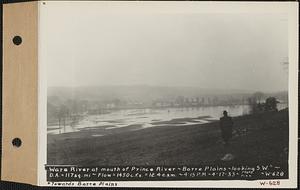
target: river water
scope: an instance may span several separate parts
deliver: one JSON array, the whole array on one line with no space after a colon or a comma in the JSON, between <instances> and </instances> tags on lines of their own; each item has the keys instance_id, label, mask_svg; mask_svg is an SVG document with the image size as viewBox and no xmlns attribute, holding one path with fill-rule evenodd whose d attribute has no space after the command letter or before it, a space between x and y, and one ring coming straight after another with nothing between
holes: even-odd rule
<instances>
[{"instance_id":1,"label":"river water","mask_svg":"<svg viewBox=\"0 0 300 190\"><path fill-rule=\"evenodd\" d=\"M236 105L234 106L213 106L203 107L177 108L155 109L132 109L115 111L107 114L95 115L88 115L83 118L79 123L74 126L67 126L59 128L58 126L48 126L48 134L57 134L73 132L79 131L83 129L94 128L103 128L106 130L133 126L133 125L137 126L141 129L152 127L167 125L179 126L184 126L194 124L201 124L211 122L218 119L222 116L222 113L225 109L231 117L249 114L250 110L249 105ZM279 110L287 107L287 104L279 104L278 107Z\"/></svg>"}]
</instances>

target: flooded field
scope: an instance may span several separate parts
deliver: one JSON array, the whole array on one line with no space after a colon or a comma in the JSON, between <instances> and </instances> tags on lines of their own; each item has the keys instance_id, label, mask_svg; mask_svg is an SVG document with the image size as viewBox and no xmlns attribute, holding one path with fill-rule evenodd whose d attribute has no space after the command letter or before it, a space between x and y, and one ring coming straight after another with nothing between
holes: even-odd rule
<instances>
[{"instance_id":1,"label":"flooded field","mask_svg":"<svg viewBox=\"0 0 300 190\"><path fill-rule=\"evenodd\" d=\"M249 114L250 108L248 105L238 105L236 106L212 106L208 107L188 108L177 108L155 109L132 109L115 111L107 114L95 115L86 115L79 123L74 126L66 125L65 127L53 126L48 126L48 134L57 134L73 132L84 130L95 129L99 129L108 130L124 128L128 127L132 130L137 130L152 127L167 125L178 126L182 126L196 124L201 124L211 122L219 119L222 115L223 110L227 110L231 117ZM286 107L286 105L279 105L277 108L282 109Z\"/></svg>"}]
</instances>

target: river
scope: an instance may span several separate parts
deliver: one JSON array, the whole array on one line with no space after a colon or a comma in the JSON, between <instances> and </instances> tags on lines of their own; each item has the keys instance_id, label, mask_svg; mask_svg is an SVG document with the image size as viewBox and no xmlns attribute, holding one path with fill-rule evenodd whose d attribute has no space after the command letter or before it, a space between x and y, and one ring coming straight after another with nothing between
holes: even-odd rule
<instances>
[{"instance_id":1,"label":"river","mask_svg":"<svg viewBox=\"0 0 300 190\"><path fill-rule=\"evenodd\" d=\"M74 126L67 125L67 126L59 128L58 126L48 126L47 130L48 134L57 134L73 132L79 131L86 128L90 128L101 127L107 130L131 126L134 125L140 126L140 129L159 126L168 125L177 125L184 126L194 124L201 124L211 122L217 120L222 116L222 112L226 110L230 116L234 117L249 114L250 110L249 105L236 105L234 106L213 106L201 107L179 108L153 109L131 109L115 111L107 114L95 115L88 115L83 118L79 123ZM285 104L278 104L278 110L283 109L288 106Z\"/></svg>"}]
</instances>

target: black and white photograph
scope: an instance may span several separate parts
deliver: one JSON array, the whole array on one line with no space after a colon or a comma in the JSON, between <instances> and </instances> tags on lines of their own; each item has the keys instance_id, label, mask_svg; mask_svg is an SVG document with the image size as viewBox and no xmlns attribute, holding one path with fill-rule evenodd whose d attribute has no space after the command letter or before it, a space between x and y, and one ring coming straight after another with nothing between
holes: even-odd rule
<instances>
[{"instance_id":1,"label":"black and white photograph","mask_svg":"<svg viewBox=\"0 0 300 190\"><path fill-rule=\"evenodd\" d=\"M215 8L210 4L176 2L174 4L160 3L65 2L41 2L41 61L44 65L46 75L47 100L46 113L47 131L46 160L47 180L53 183L57 181L127 181L218 180L257 180L274 179L272 188L279 184L281 179L289 179L289 136L290 132L289 115L289 69L290 65L289 32L289 14L285 11L270 11L273 5L245 11L246 4L242 4L239 12L236 8L226 9ZM72 172L61 176L56 173L59 169Z\"/></svg>"}]
</instances>

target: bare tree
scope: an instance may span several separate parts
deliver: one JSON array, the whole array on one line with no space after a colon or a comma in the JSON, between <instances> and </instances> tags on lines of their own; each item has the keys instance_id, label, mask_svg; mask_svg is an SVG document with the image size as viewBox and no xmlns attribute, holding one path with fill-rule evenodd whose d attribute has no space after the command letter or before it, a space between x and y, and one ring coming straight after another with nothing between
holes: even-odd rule
<instances>
[{"instance_id":1,"label":"bare tree","mask_svg":"<svg viewBox=\"0 0 300 190\"><path fill-rule=\"evenodd\" d=\"M59 129L62 123L63 124L64 130L65 131L66 131L65 126L66 128L66 122L68 115L69 111L67 107L65 105L61 105L59 109L58 115L59 125Z\"/></svg>"},{"instance_id":2,"label":"bare tree","mask_svg":"<svg viewBox=\"0 0 300 190\"><path fill-rule=\"evenodd\" d=\"M265 96L264 93L260 92L255 92L253 95L254 99L257 101L259 102L257 103L261 103L262 98Z\"/></svg>"}]
</instances>

